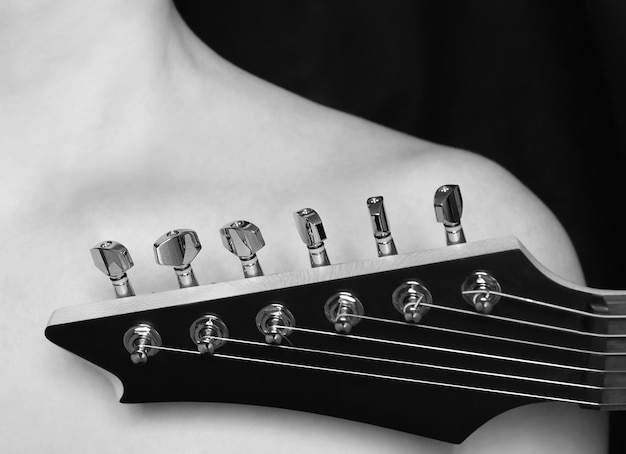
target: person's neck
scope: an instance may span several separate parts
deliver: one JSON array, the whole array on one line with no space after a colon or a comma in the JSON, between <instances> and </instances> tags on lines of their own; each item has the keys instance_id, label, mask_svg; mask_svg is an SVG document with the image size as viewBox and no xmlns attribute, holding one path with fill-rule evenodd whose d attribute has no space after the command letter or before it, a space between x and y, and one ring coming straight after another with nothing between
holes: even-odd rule
<instances>
[{"instance_id":1,"label":"person's neck","mask_svg":"<svg viewBox=\"0 0 626 454\"><path fill-rule=\"evenodd\" d=\"M205 98L213 85L210 79L221 71L221 60L207 49L194 53L201 44L190 33L170 3L165 1L114 1L82 2L74 0L56 1L42 0L38 2L3 2L0 8L0 155L1 189L18 189L35 184L41 175L58 172L58 178L79 172L87 166L115 163L118 168L140 149L150 147L145 142L166 120L165 113L175 112L192 99Z\"/></svg>"},{"instance_id":2,"label":"person's neck","mask_svg":"<svg viewBox=\"0 0 626 454\"><path fill-rule=\"evenodd\" d=\"M152 50L163 49L163 44L172 40L170 24L173 17L170 4L162 1L148 2L101 1L81 2L75 0L20 2L9 0L0 4L0 58L2 70L0 74L3 84L0 89L3 96L10 92L48 88L52 83L71 78L76 81L95 71L109 73L108 65L113 62L128 63L138 63L132 59L142 54L142 62L161 57Z\"/></svg>"},{"instance_id":3,"label":"person's neck","mask_svg":"<svg viewBox=\"0 0 626 454\"><path fill-rule=\"evenodd\" d=\"M192 39L168 1L113 1L83 2L66 0L62 2L42 0L34 8L31 2L2 2L0 17L0 128L5 146L20 151L20 161L29 156L40 158L43 153L56 153L65 160L78 155L83 156L88 148L94 151L111 150L110 143L116 136L138 134L166 99L177 95L171 92L181 74L187 74L195 62L186 49ZM6 143L11 138L20 142Z\"/></svg>"}]
</instances>

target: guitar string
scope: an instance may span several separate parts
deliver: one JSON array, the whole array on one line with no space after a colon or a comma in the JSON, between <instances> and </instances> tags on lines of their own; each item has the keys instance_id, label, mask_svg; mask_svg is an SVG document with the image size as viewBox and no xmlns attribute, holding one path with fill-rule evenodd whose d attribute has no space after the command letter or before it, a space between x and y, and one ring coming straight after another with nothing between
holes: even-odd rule
<instances>
[{"instance_id":1,"label":"guitar string","mask_svg":"<svg viewBox=\"0 0 626 454\"><path fill-rule=\"evenodd\" d=\"M426 385L438 386L450 388L477 391L505 395L543 400L547 400L585 405L597 407L604 406L616 406L624 404L602 404L594 401L590 401L559 397L528 393L507 390L483 388L476 386L464 385L452 383L437 382L428 380L394 376L349 370L333 368L321 366L316 366L257 358L243 357L219 353L219 357L228 359L246 361L312 370L337 373L372 378L385 379L395 381Z\"/></svg>"},{"instance_id":2,"label":"guitar string","mask_svg":"<svg viewBox=\"0 0 626 454\"><path fill-rule=\"evenodd\" d=\"M587 368L580 366L532 360L507 356L495 355L465 350L451 349L450 348L408 343L406 342L375 338L350 334L341 334L328 331L323 331L306 328L294 327L289 327L281 325L275 325L279 328L286 328L297 331L306 332L312 334L329 336L344 337L352 339L399 346L429 350L438 351L447 353L462 354L490 359L500 360L540 366L595 373L622 373L626 372L618 370L612 371L606 371L601 369ZM164 347L158 347L154 346L150 348L161 349L167 349ZM174 351L171 347L166 348Z\"/></svg>"},{"instance_id":3,"label":"guitar string","mask_svg":"<svg viewBox=\"0 0 626 454\"><path fill-rule=\"evenodd\" d=\"M224 341L268 348L278 348L307 353L311 353L355 359L389 363L410 366L419 367L463 373L501 378L570 387L591 389L595 390L616 389L626 389L626 387L603 387L589 384L559 381L519 375L506 374L502 373L479 370L467 369L449 366L395 359L361 355L328 350L324 350L295 346L292 343L290 346L280 345L270 345L263 342L215 336L211 336L212 339Z\"/></svg>"},{"instance_id":4,"label":"guitar string","mask_svg":"<svg viewBox=\"0 0 626 454\"><path fill-rule=\"evenodd\" d=\"M549 325L525 320L515 319L508 317L469 311L446 306L442 306L429 303L421 303L421 305L426 307L473 316L477 316L487 318L494 320L503 321L516 324L555 331L584 336L609 339L607 338L626 339L626 333L622 334L611 334L595 333L587 331L582 331L570 328L561 327L553 325Z\"/></svg>"},{"instance_id":5,"label":"guitar string","mask_svg":"<svg viewBox=\"0 0 626 454\"><path fill-rule=\"evenodd\" d=\"M600 369L587 368L563 364L537 361L520 358L492 355L476 352L462 350L448 349L441 347L426 346L418 344L412 344L354 335L345 335L331 332L295 327L288 327L292 330L324 335L340 337L347 337L352 339L386 343L417 348L463 354L513 362L517 362L545 367L552 367L583 372L600 373L610 372L617 373L626 371L607 371ZM387 358L370 357L346 353L329 351L301 347L297 347L293 346L279 346L282 348L313 353L325 354L349 357L357 359L364 359L439 369L457 372L474 373L481 375L489 375L498 377L548 383L568 385L554 381L523 376L517 376L484 371L477 371L425 363L418 363ZM264 343L240 339L212 336L213 339L221 339L232 342L267 346ZM156 346L151 346L151 348L176 352L199 354L198 351L178 349L170 347ZM597 387L585 384L572 384L568 386L578 386L594 389L620 389L622 388ZM285 326L277 325L278 328L288 328Z\"/></svg>"},{"instance_id":6,"label":"guitar string","mask_svg":"<svg viewBox=\"0 0 626 454\"><path fill-rule=\"evenodd\" d=\"M328 331L324 331L307 328L279 325L274 325L277 327L290 329L296 331L305 332L311 334L342 337L351 339L396 346L413 348L448 353L458 354L471 356L533 365L578 371L582 372L601 373L626 373L626 370L607 370L584 367L558 363L533 360L508 356L497 355L466 350L462 350L421 344L415 344L407 342L349 334L341 334Z\"/></svg>"},{"instance_id":7,"label":"guitar string","mask_svg":"<svg viewBox=\"0 0 626 454\"><path fill-rule=\"evenodd\" d=\"M428 380L372 373L321 366L314 366L305 364L295 363L227 354L223 353L214 353L212 356L225 359L296 368L301 369L336 373L361 377L383 379L402 382L467 390L520 397L569 403L598 407L605 406L616 406L621 404L603 404L593 401L582 400L545 395L489 388L482 388L477 386L463 385L454 383L438 382ZM199 352L191 350L185 350L176 348L151 346L151 348L179 353L200 354Z\"/></svg>"},{"instance_id":8,"label":"guitar string","mask_svg":"<svg viewBox=\"0 0 626 454\"><path fill-rule=\"evenodd\" d=\"M558 345L548 344L538 342L493 335L475 332L454 329L419 323L415 323L356 314L351 314L348 316L378 322L412 327L449 333L453 334L464 335L492 340L515 343L549 349L568 351L574 353L579 353L603 356L625 356L626 352L605 352L593 350L582 349Z\"/></svg>"},{"instance_id":9,"label":"guitar string","mask_svg":"<svg viewBox=\"0 0 626 454\"><path fill-rule=\"evenodd\" d=\"M167 351L177 353L191 354L198 355L202 355L202 353L197 350L190 350L178 348L171 347L161 346L150 345L148 348L150 349Z\"/></svg>"},{"instance_id":10,"label":"guitar string","mask_svg":"<svg viewBox=\"0 0 626 454\"><path fill-rule=\"evenodd\" d=\"M489 389L449 383L432 382L427 380L390 376L379 374L371 374L364 372L330 368L248 357L242 357L218 353L214 356L253 362L280 365L298 368L311 369L378 378L382 378L448 387L530 397L589 405L600 406L608 406L620 404L599 404L595 402L579 401L572 399L558 397ZM533 377L515 376L484 371L471 371L459 368L422 363L414 363L406 361L373 357L299 347L279 346L284 349L359 359L394 363L420 367L424 367L463 373L469 373L534 382L598 390L603 389L624 389L615 387L599 387L594 385L566 383L544 379L537 379ZM345 337L377 342L386 342L398 345L398 341L389 342L383 339L367 338L363 336L348 335L294 327L289 327L278 325L277 327L289 328L293 330L325 335ZM196 351L179 349L168 347L153 347L159 349L192 354L201 354ZM217 339L225 339L232 342L268 346L260 342L213 337ZM527 361L532 364L559 367L570 368L573 366L533 361ZM500 357L500 359L512 361L521 360L518 358ZM405 344L416 348L424 347L416 344ZM605 372L601 370L586 369L590 372ZM465 352L461 350L458 352L473 354L478 352ZM497 358L497 355L485 355L489 357ZM522 358L522 362L528 362ZM583 367L578 370L585 370Z\"/></svg>"},{"instance_id":11,"label":"guitar string","mask_svg":"<svg viewBox=\"0 0 626 454\"><path fill-rule=\"evenodd\" d=\"M475 371L447 366L374 357L299 347L292 346L279 346L284 349L335 356L429 368L457 372L557 385L593 389L624 389L622 388L604 388L593 385L581 384L542 379L483 371ZM523 397L544 398L588 405L600 405L594 402L586 402L549 396L543 396L525 393L487 389L463 385L431 382L427 380L414 379L315 366L231 355L218 353L216 356L233 359L257 362L355 375L436 385L521 396ZM525 297L494 291L464 291L463 294L491 294L548 308L584 316L611 319L620 319L626 316L597 314L563 307ZM413 324L367 316L359 316L360 318L380 322L424 327L462 334L471 334L498 340L511 341L544 347L549 345L488 335L483 335L444 328ZM626 337L622 335L605 335L507 318L488 314L487 317L501 321L520 323L526 325L566 332L574 334L602 337ZM432 347L436 350L458 353L465 353L470 355L552 367L572 368L577 366L563 365L495 355L490 355L460 350ZM340 335L346 337L373 342L382 342L419 348L426 348L430 347L362 336L348 335ZM431 304L421 303L425 306L466 314L485 316L486 315ZM197 354L201 352L168 347L151 347L157 349L180 353ZM264 343L230 338L228 341L261 346L268 346ZM333 335L339 334L301 328L291 327L289 328L316 334ZM601 370L585 369L590 372L605 372ZM580 351L567 347L561 349ZM593 354L602 352L582 351ZM575 370L585 370L583 367Z\"/></svg>"},{"instance_id":12,"label":"guitar string","mask_svg":"<svg viewBox=\"0 0 626 454\"><path fill-rule=\"evenodd\" d=\"M474 333L451 329L410 323L356 314L351 314L350 316L379 322L395 324L407 325L463 334L503 341L515 342L530 345L553 348L578 352L583 353L612 355L617 356L626 354L626 352L600 352L560 346L552 346L540 343L478 333ZM448 309L458 313L468 314L488 317L499 321L514 322L547 329L554 329L569 333L583 335L589 335L608 338L615 338L626 337L625 335L606 335L587 332L537 323L517 320L506 317L483 314L430 304L422 303L425 306L437 308ZM491 292L501 296L528 302L542 306L559 310L559 306L535 300L501 292ZM582 311L572 310L571 312L580 315L594 315ZM489 293L484 291L469 291L463 292L468 294ZM501 359L516 361L520 358L505 357L501 357ZM568 365L559 365L556 363L550 363L555 367L568 367ZM621 316L612 316L606 318L625 318ZM596 369L595 372L605 372L604 370ZM466 352L471 355L478 352ZM608 372L624 372L622 371L605 371ZM534 362L538 364L544 362Z\"/></svg>"},{"instance_id":13,"label":"guitar string","mask_svg":"<svg viewBox=\"0 0 626 454\"><path fill-rule=\"evenodd\" d=\"M474 294L483 294L487 296L491 294L506 298L512 299L560 311L589 317L605 319L626 319L626 315L602 314L594 313L561 306L555 304L524 297L503 292L488 290L468 290L461 293L465 295Z\"/></svg>"},{"instance_id":14,"label":"guitar string","mask_svg":"<svg viewBox=\"0 0 626 454\"><path fill-rule=\"evenodd\" d=\"M623 387L603 387L581 383L565 382L526 376L474 370L424 363L362 355L292 346L276 345L270 345L262 342L212 336L212 339L267 348L277 348L307 353L311 353L355 359L404 365L408 366L421 367L469 374L516 380L560 386L596 390L613 390L626 389ZM151 349L181 353L199 355L203 355L198 351L162 346L150 346ZM223 355L218 353L214 356L222 357Z\"/></svg>"},{"instance_id":15,"label":"guitar string","mask_svg":"<svg viewBox=\"0 0 626 454\"><path fill-rule=\"evenodd\" d=\"M319 335L343 337L359 340L386 344L441 352L459 354L506 361L515 362L526 364L587 372L598 373L612 372L613 373L626 372L626 371L607 371L603 370L550 362L531 360L507 356L489 354L464 350L410 343L385 339L373 338L351 334L341 334L328 331L313 330L309 328L289 327L281 325L277 325L277 327ZM352 316L375 321L391 323L399 323L397 322L373 317L353 315ZM161 347L161 349L168 349L173 352L177 350L170 347ZM180 350L182 352L188 353L188 351ZM156 346L151 348L159 349ZM415 324L411 326L420 326Z\"/></svg>"}]
</instances>

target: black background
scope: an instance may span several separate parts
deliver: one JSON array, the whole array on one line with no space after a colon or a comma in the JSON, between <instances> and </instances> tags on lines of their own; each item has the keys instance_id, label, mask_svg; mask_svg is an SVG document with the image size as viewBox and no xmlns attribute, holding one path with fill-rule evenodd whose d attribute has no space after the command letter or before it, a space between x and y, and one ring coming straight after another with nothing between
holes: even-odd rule
<instances>
[{"instance_id":1,"label":"black background","mask_svg":"<svg viewBox=\"0 0 626 454\"><path fill-rule=\"evenodd\" d=\"M623 183L626 137L626 3L621 0L537 0L456 2L448 0L393 1L373 0L277 0L258 2L239 0L200 2L177 0L177 6L192 29L216 52L246 70L309 99L431 141L470 150L499 162L532 189L556 214L575 243L589 285L594 287L626 289L626 277L620 260L626 252L623 236L626 193ZM626 421L622 414L612 417L612 452L624 452L618 436Z\"/></svg>"}]
</instances>

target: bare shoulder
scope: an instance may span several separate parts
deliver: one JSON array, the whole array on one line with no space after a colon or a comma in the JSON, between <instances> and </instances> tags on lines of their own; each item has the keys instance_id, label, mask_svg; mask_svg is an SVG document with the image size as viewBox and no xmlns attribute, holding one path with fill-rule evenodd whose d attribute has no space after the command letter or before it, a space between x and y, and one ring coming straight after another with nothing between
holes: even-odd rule
<instances>
[{"instance_id":1,"label":"bare shoulder","mask_svg":"<svg viewBox=\"0 0 626 454\"><path fill-rule=\"evenodd\" d=\"M325 213L332 225L344 225L343 232L336 232L340 258L358 258L359 244L367 240L368 230L367 219L362 223L365 199L372 195L383 195L389 207L395 233L408 250L441 246L442 231L434 221L432 203L433 192L442 184L459 184L465 199L464 221L469 240L511 235L516 235L539 260L556 274L580 283L582 275L572 246L564 229L546 206L512 175L496 163L470 152L430 143L312 103L255 78L222 61L223 71L229 77L221 82L222 94L220 98L207 97L185 116L185 126L169 135L179 141L171 146L192 150L205 167L196 166L198 178L206 178L202 171L211 172L209 185L214 193L229 199L227 207L238 206L269 224L273 222L267 211L311 205ZM180 143L180 137L195 137L195 143ZM215 111L229 120L216 124ZM284 237L289 235L278 226L273 230ZM206 146L218 149L218 153L207 154ZM170 113L179 109L168 109L166 123L171 124ZM163 167L171 171L172 163L163 163Z\"/></svg>"},{"instance_id":2,"label":"bare shoulder","mask_svg":"<svg viewBox=\"0 0 626 454\"><path fill-rule=\"evenodd\" d=\"M513 175L497 163L474 153L428 142L337 112L321 109L311 116L317 120L298 128L301 147L305 141L314 148L305 150L298 160L306 169L308 188L301 188L311 196L313 191L342 206L337 216L349 212L352 205L358 205L361 211L366 195L383 195L393 217L394 234L411 250L441 246L443 239L442 227L435 223L432 202L435 190L443 184L459 184L462 190L464 202L463 222L469 240L485 239L510 235L518 237L538 260L554 272L574 282L581 282L583 278L574 249L565 230L549 209Z\"/></svg>"}]
</instances>

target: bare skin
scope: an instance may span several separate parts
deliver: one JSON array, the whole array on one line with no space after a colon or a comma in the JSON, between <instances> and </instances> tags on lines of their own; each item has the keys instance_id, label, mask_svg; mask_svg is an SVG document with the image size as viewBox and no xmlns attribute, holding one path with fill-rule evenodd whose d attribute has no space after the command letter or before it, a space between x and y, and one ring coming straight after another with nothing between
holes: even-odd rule
<instances>
[{"instance_id":1,"label":"bare skin","mask_svg":"<svg viewBox=\"0 0 626 454\"><path fill-rule=\"evenodd\" d=\"M181 226L197 229L204 248L194 265L201 283L240 278L237 261L223 249L216 231L229 220L248 219L261 227L268 245L259 255L268 274L308 267L306 252L293 228L291 212L310 205L322 215L329 235L328 248L333 262L347 262L376 256L364 203L369 195L384 195L398 247L404 252L443 246L443 229L433 221L432 194L439 185L453 182L462 186L466 205L464 223L470 241L514 234L550 269L573 282L582 282L581 270L567 236L552 214L506 171L478 156L428 143L313 104L285 92L235 68L198 42L167 2L41 2L4 2L0 9L0 199L2 209L3 305L0 332L3 362L0 405L13 409L0 415L0 438L8 450L57 452L142 449L149 446L152 452L199 450L211 446L237 452L248 449L342 452L502 452L601 452L606 450L606 420L604 415L565 405L535 405L512 411L487 424L460 447L350 422L285 411L211 404L119 405L108 381L99 372L44 340L42 333L50 313L57 307L110 298L109 283L91 265L88 248L102 239L117 239L130 248L137 266L129 273L139 294L175 288L172 271L154 266L150 244L164 232Z\"/></svg>"}]
</instances>

